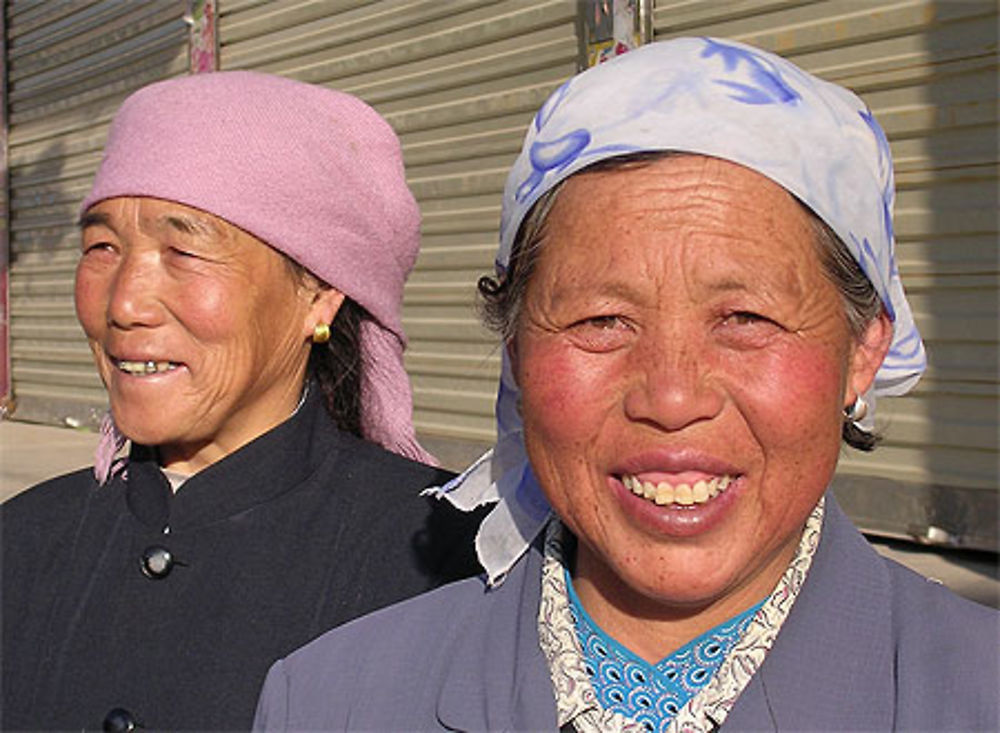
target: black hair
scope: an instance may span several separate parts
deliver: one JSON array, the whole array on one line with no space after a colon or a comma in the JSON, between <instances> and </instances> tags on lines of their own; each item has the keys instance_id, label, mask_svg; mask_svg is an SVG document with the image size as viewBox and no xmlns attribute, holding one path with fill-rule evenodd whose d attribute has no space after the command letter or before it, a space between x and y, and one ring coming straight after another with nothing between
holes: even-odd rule
<instances>
[{"instance_id":1,"label":"black hair","mask_svg":"<svg viewBox=\"0 0 1000 733\"><path fill-rule=\"evenodd\" d=\"M370 314L356 302L345 297L330 327L330 339L325 343L314 343L311 348L306 375L321 390L327 411L341 430L363 438L362 415L362 379L365 366L361 349L361 323L372 318Z\"/></svg>"},{"instance_id":2,"label":"black hair","mask_svg":"<svg viewBox=\"0 0 1000 733\"><path fill-rule=\"evenodd\" d=\"M361 326L366 321L373 319L365 308L349 297L345 296L330 326L330 339L324 343L313 343L308 358L306 380L316 385L321 391L325 407L339 429L365 439L363 427L362 385L365 365L361 347ZM303 284L313 282L320 288L328 287L307 269L281 252L292 278Z\"/></svg>"}]
</instances>

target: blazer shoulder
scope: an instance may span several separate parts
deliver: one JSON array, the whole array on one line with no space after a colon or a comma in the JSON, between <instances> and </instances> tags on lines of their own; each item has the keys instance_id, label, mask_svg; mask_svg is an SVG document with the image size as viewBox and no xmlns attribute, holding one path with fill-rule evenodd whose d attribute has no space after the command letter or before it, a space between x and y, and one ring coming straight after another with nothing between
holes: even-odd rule
<instances>
[{"instance_id":1,"label":"blazer shoulder","mask_svg":"<svg viewBox=\"0 0 1000 733\"><path fill-rule=\"evenodd\" d=\"M893 615L902 636L915 642L919 639L922 646L938 647L938 651L945 652L959 644L966 646L965 652L974 655L977 649L996 659L996 645L987 650L981 642L987 638L997 642L1000 637L1000 611L959 596L938 581L923 576L889 559L885 559L893 584Z\"/></svg>"},{"instance_id":2,"label":"blazer shoulder","mask_svg":"<svg viewBox=\"0 0 1000 733\"><path fill-rule=\"evenodd\" d=\"M938 581L924 576L888 558L882 558L890 575L893 592L894 617L902 629L916 628L937 630L931 637L940 639L944 636L963 637L974 637L985 631L997 632L1000 628L1000 611L959 596Z\"/></svg>"},{"instance_id":3,"label":"blazer shoulder","mask_svg":"<svg viewBox=\"0 0 1000 733\"><path fill-rule=\"evenodd\" d=\"M397 729L402 720L434 720L433 709L443 677L441 670L448 667L455 643L464 643L483 621L481 605L486 595L484 583L478 579L467 579L446 585L351 621L324 634L274 664L269 671L259 699L255 729L279 730L316 729Z\"/></svg>"},{"instance_id":4,"label":"blazer shoulder","mask_svg":"<svg viewBox=\"0 0 1000 733\"><path fill-rule=\"evenodd\" d=\"M956 595L937 581L928 579L887 559L893 591L893 627L895 635L897 691L897 723L899 729L966 730L1000 730L1000 705L996 699L1000 685L1000 612Z\"/></svg>"},{"instance_id":5,"label":"blazer shoulder","mask_svg":"<svg viewBox=\"0 0 1000 733\"><path fill-rule=\"evenodd\" d=\"M440 650L444 642L475 621L489 598L483 579L476 577L452 582L351 621L324 634L285 658L286 672L299 671L311 674L326 660L345 654L362 653L369 657L358 663L365 664L384 655L404 659L418 659L428 657Z\"/></svg>"},{"instance_id":6,"label":"blazer shoulder","mask_svg":"<svg viewBox=\"0 0 1000 733\"><path fill-rule=\"evenodd\" d=\"M345 656L363 667L371 667L387 672L381 665L384 660L407 660L391 668L412 669L411 663L420 664L440 656L450 657L449 647L454 640L478 648L479 642L491 635L491 629L510 623L515 623L525 604L538 595L540 559L532 556L517 564L503 584L489 588L483 575L458 580L386 607L332 629L294 652L283 660L285 675L311 677L328 665L329 660Z\"/></svg>"}]
</instances>

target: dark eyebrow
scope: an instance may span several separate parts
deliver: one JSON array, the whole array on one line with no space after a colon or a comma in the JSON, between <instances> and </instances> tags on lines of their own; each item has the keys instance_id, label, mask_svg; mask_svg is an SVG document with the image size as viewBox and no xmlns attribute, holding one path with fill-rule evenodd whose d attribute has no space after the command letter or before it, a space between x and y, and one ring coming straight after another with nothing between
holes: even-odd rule
<instances>
[{"instance_id":1,"label":"dark eyebrow","mask_svg":"<svg viewBox=\"0 0 1000 733\"><path fill-rule=\"evenodd\" d=\"M161 222L165 223L174 229L182 233L193 236L216 237L220 235L220 230L215 226L214 222L199 217L183 215L172 214L162 217Z\"/></svg>"},{"instance_id":2,"label":"dark eyebrow","mask_svg":"<svg viewBox=\"0 0 1000 733\"><path fill-rule=\"evenodd\" d=\"M89 211L82 214L78 221L78 226L81 230L91 226L105 226L111 229L110 218L108 215L101 212L93 212Z\"/></svg>"},{"instance_id":3,"label":"dark eyebrow","mask_svg":"<svg viewBox=\"0 0 1000 733\"><path fill-rule=\"evenodd\" d=\"M191 236L218 237L223 233L216 224L208 219L182 214L171 214L159 218L159 223L164 224L184 234ZM92 226L104 226L110 229L114 230L111 216L103 212L88 211L82 214L78 222L78 227L82 230Z\"/></svg>"}]
</instances>

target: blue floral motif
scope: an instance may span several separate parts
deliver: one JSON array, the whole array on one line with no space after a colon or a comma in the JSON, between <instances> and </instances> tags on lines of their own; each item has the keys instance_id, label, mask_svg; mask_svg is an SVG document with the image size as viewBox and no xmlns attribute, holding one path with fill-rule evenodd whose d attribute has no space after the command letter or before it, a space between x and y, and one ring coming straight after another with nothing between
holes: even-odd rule
<instances>
[{"instance_id":1,"label":"blue floral motif","mask_svg":"<svg viewBox=\"0 0 1000 733\"><path fill-rule=\"evenodd\" d=\"M747 63L752 84L727 80L716 80L717 84L730 88L740 94L729 95L733 100L752 105L780 104L791 104L801 99L801 95L784 81L779 71L769 62L747 49L733 46L711 39L705 38L706 46L701 55L704 59L719 55L723 61L727 72L731 73L737 69L741 61Z\"/></svg>"},{"instance_id":2,"label":"blue floral motif","mask_svg":"<svg viewBox=\"0 0 1000 733\"><path fill-rule=\"evenodd\" d=\"M878 161L883 179L891 158L891 150L888 140L880 126L869 109L865 109L858 113L872 132L876 140L878 155Z\"/></svg>"},{"instance_id":3,"label":"blue floral motif","mask_svg":"<svg viewBox=\"0 0 1000 733\"><path fill-rule=\"evenodd\" d=\"M922 342L917 332L911 331L906 337L893 344L890 350L891 354L901 359L910 360L920 355Z\"/></svg>"},{"instance_id":4,"label":"blue floral motif","mask_svg":"<svg viewBox=\"0 0 1000 733\"><path fill-rule=\"evenodd\" d=\"M515 193L515 199L518 203L522 203L529 198L543 180L544 176L543 172L536 170L532 170L532 172L518 187Z\"/></svg>"},{"instance_id":5,"label":"blue floral motif","mask_svg":"<svg viewBox=\"0 0 1000 733\"><path fill-rule=\"evenodd\" d=\"M880 178L882 189L883 226L887 234L888 242L893 242L894 234L891 209L894 187L893 178L891 172L891 150L887 137L870 110L866 109L858 113L874 135L878 152L878 161Z\"/></svg>"},{"instance_id":6,"label":"blue floral motif","mask_svg":"<svg viewBox=\"0 0 1000 733\"><path fill-rule=\"evenodd\" d=\"M532 144L529 154L532 166L535 170L546 171L561 168L573 161L590 142L591 136L587 130L578 129L551 141L538 141Z\"/></svg>"},{"instance_id":7,"label":"blue floral motif","mask_svg":"<svg viewBox=\"0 0 1000 733\"><path fill-rule=\"evenodd\" d=\"M591 135L587 130L577 129L551 141L537 141L532 144L529 153L529 159L533 170L530 176L519 186L515 195L518 202L522 202L530 196L542 181L546 173L552 170L560 170L574 161L589 144L591 140Z\"/></svg>"},{"instance_id":8,"label":"blue floral motif","mask_svg":"<svg viewBox=\"0 0 1000 733\"><path fill-rule=\"evenodd\" d=\"M570 79L562 84L557 90L548 97L536 114L534 120L534 124L536 131L540 131L544 126L569 92L569 89L572 79Z\"/></svg>"}]
</instances>

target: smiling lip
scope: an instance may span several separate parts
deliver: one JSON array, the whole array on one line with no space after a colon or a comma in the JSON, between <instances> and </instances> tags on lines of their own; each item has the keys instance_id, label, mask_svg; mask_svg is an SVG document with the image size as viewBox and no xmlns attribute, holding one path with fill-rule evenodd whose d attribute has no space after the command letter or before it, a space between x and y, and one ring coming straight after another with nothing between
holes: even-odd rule
<instances>
[{"instance_id":1,"label":"smiling lip","mask_svg":"<svg viewBox=\"0 0 1000 733\"><path fill-rule=\"evenodd\" d=\"M619 479L625 487L637 496L640 496L660 506L671 505L689 506L704 503L713 499L728 488L736 478L729 474L718 476L707 475L687 481L652 480L654 476L644 479L638 475L624 474Z\"/></svg>"},{"instance_id":2,"label":"smiling lip","mask_svg":"<svg viewBox=\"0 0 1000 733\"><path fill-rule=\"evenodd\" d=\"M152 360L142 361L120 360L116 359L112 362L118 370L131 375L147 375L167 372L172 371L180 366L178 363L167 361L156 361Z\"/></svg>"},{"instance_id":3,"label":"smiling lip","mask_svg":"<svg viewBox=\"0 0 1000 733\"><path fill-rule=\"evenodd\" d=\"M729 462L696 451L682 450L657 452L636 457L625 462L622 468L609 476L609 486L623 512L648 531L675 537L688 537L706 532L721 523L737 503L745 483L743 472Z\"/></svg>"}]
</instances>

